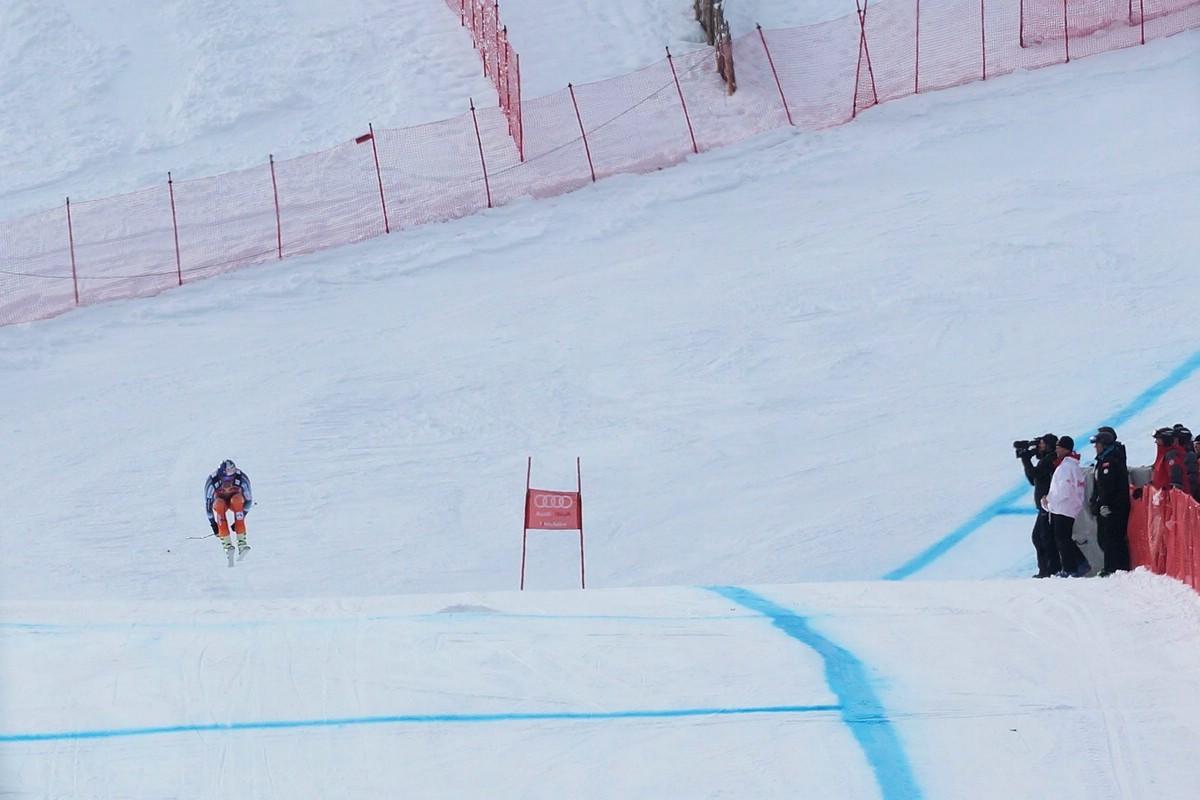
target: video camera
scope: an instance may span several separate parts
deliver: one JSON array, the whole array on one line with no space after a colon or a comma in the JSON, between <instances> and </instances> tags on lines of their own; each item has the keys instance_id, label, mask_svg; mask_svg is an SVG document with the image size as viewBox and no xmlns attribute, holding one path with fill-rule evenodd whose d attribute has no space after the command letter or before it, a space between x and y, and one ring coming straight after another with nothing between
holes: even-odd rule
<instances>
[{"instance_id":1,"label":"video camera","mask_svg":"<svg viewBox=\"0 0 1200 800\"><path fill-rule=\"evenodd\" d=\"M1027 456L1031 456L1037 453L1038 444L1039 438L1032 440L1017 440L1013 442L1013 447L1017 458L1023 458Z\"/></svg>"}]
</instances>

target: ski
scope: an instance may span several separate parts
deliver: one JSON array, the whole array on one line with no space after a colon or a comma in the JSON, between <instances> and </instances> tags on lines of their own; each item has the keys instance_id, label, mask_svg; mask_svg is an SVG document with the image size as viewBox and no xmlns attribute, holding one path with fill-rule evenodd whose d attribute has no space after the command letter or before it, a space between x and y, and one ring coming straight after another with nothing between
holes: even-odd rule
<instances>
[{"instance_id":1,"label":"ski","mask_svg":"<svg viewBox=\"0 0 1200 800\"><path fill-rule=\"evenodd\" d=\"M241 562L244 558L246 553L250 549L248 546L243 548L239 548L236 560Z\"/></svg>"},{"instance_id":2,"label":"ski","mask_svg":"<svg viewBox=\"0 0 1200 800\"><path fill-rule=\"evenodd\" d=\"M229 568L233 568L235 565L235 556L233 548L230 548L226 550L227 559Z\"/></svg>"}]
</instances>

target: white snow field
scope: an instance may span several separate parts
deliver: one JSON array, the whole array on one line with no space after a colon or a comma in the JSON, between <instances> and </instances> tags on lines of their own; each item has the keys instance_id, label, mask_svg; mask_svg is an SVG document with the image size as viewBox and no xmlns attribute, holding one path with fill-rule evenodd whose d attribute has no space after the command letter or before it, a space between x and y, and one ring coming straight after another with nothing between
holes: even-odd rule
<instances>
[{"instance_id":1,"label":"white snow field","mask_svg":"<svg viewBox=\"0 0 1200 800\"><path fill-rule=\"evenodd\" d=\"M610 178L585 189L186 285L149 299L108 303L0 331L0 415L5 421L0 572L0 798L864 798L1121 800L1194 797L1200 778L1200 597L1180 583L1142 571L1101 579L1032 581L1031 494L1009 443L1051 431L1085 441L1099 423L1117 426L1135 464L1154 458L1149 431L1162 424L1200 425L1196 255L1200 250L1200 31L1136 47L885 104L834 130L773 132L651 175ZM373 123L400 127L449 116L491 91L467 34L442 0L109 2L10 0L0 8L0 214L6 217L144 187L170 169L201 176L328 146ZM502 9L530 96L624 72L700 41L689 3L507 1ZM203 514L203 479L229 457L254 480L249 556L229 570ZM527 458L536 488L573 490L582 463L587 588L582 592L576 533L530 532L525 592L518 592ZM730 3L737 29L795 26L855 11L844 2Z\"/></svg>"}]
</instances>

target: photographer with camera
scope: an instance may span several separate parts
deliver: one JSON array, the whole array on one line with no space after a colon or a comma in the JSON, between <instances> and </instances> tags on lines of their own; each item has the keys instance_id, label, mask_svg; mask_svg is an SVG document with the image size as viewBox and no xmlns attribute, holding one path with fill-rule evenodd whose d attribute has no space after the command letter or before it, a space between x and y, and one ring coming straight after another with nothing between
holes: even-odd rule
<instances>
[{"instance_id":1,"label":"photographer with camera","mask_svg":"<svg viewBox=\"0 0 1200 800\"><path fill-rule=\"evenodd\" d=\"M1050 514L1041 504L1049 490L1056 464L1055 453L1058 437L1050 432L1034 440L1020 440L1012 442L1017 456L1022 462L1026 478L1034 489L1034 502L1037 513L1031 536L1036 552L1038 571L1034 578L1045 578L1055 575L1062 569L1057 546L1054 540Z\"/></svg>"}]
</instances>

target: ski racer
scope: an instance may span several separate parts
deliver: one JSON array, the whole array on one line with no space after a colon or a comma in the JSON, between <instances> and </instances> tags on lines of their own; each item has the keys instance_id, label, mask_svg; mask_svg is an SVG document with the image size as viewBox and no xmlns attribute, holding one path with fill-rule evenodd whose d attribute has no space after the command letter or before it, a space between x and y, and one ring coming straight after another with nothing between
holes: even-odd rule
<instances>
[{"instance_id":1,"label":"ski racer","mask_svg":"<svg viewBox=\"0 0 1200 800\"><path fill-rule=\"evenodd\" d=\"M208 478L205 485L206 512L214 534L218 536L226 553L233 550L226 512L231 509L234 513L233 530L236 534L239 557L251 548L247 545L245 517L252 505L252 491L249 477L238 468L233 460L227 458Z\"/></svg>"}]
</instances>

